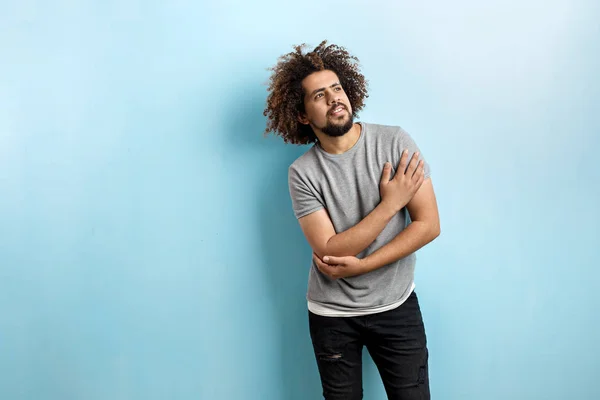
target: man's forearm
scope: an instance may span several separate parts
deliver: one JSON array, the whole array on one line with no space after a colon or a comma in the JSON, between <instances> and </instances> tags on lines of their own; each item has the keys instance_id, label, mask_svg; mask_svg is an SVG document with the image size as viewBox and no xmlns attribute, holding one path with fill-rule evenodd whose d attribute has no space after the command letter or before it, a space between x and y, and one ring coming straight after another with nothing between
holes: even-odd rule
<instances>
[{"instance_id":1,"label":"man's forearm","mask_svg":"<svg viewBox=\"0 0 600 400\"><path fill-rule=\"evenodd\" d=\"M432 241L438 236L440 232L439 225L424 221L413 221L391 241L363 259L362 262L364 266L365 272L369 272L396 261L413 253Z\"/></svg>"},{"instance_id":2,"label":"man's forearm","mask_svg":"<svg viewBox=\"0 0 600 400\"><path fill-rule=\"evenodd\" d=\"M355 226L333 236L327 242L325 254L321 255L338 256L355 256L366 249L377 237L383 230L389 222L398 211L397 211L382 201L377 207Z\"/></svg>"}]
</instances>

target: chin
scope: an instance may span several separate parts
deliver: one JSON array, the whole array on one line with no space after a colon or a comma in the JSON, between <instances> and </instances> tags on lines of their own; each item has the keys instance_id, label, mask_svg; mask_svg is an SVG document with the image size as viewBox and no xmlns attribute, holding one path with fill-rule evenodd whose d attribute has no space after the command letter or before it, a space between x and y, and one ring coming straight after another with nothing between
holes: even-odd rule
<instances>
[{"instance_id":1,"label":"chin","mask_svg":"<svg viewBox=\"0 0 600 400\"><path fill-rule=\"evenodd\" d=\"M336 121L335 123L330 123L324 128L322 130L323 133L331 137L339 137L343 136L350 131L353 125L353 119L348 117L344 122L344 120L340 121Z\"/></svg>"}]
</instances>

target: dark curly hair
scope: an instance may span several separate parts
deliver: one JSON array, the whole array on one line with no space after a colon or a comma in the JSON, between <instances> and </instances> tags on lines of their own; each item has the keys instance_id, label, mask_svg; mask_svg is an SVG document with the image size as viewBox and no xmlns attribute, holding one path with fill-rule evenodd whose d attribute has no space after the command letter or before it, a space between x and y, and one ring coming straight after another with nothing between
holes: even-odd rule
<instances>
[{"instance_id":1,"label":"dark curly hair","mask_svg":"<svg viewBox=\"0 0 600 400\"><path fill-rule=\"evenodd\" d=\"M302 86L303 79L316 71L330 70L336 73L351 105L354 117L358 117L358 111L363 109L365 100L368 96L366 79L359 70L358 58L351 55L342 47L333 44L327 45L326 39L310 53L303 53L306 44L294 46L295 51L281 56L275 66L269 69L273 72L269 80L267 103L263 115L267 117L267 124L265 135L271 132L282 137L285 143L302 145L316 142L317 138L310 125L301 124L298 120L298 115L304 111L304 94Z\"/></svg>"}]
</instances>

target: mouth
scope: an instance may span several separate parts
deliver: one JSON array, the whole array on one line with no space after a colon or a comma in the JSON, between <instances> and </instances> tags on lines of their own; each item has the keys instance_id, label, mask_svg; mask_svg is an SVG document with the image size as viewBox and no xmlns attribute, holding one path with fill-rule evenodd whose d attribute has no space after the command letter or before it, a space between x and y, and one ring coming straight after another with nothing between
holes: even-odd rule
<instances>
[{"instance_id":1,"label":"mouth","mask_svg":"<svg viewBox=\"0 0 600 400\"><path fill-rule=\"evenodd\" d=\"M337 105L333 110L331 110L329 114L332 116L338 116L342 114L345 110L345 106L341 105Z\"/></svg>"}]
</instances>

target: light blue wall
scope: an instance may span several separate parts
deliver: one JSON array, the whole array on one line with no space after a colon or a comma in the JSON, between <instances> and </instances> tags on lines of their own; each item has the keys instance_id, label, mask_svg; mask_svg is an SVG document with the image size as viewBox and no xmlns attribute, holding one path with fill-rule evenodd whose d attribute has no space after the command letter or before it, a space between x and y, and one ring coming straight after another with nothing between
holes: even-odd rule
<instances>
[{"instance_id":1,"label":"light blue wall","mask_svg":"<svg viewBox=\"0 0 600 400\"><path fill-rule=\"evenodd\" d=\"M302 400L319 398L320 388L308 335L304 297L310 252L292 214L287 189L287 166L307 148L287 146L275 137L263 138L266 70L295 43L317 44L324 38L345 46L360 58L372 90L362 120L402 126L413 135L431 164L442 220L442 236L420 252L416 279L430 343L433 398L447 400L600 399L599 244L600 169L596 157L600 142L600 8L595 1L458 1L450 2L368 1L283 3L279 1L221 2L111 0L107 1L55 2L4 0L0 6L0 399L55 400L187 399ZM376 370L365 355L365 399L384 399Z\"/></svg>"}]
</instances>

